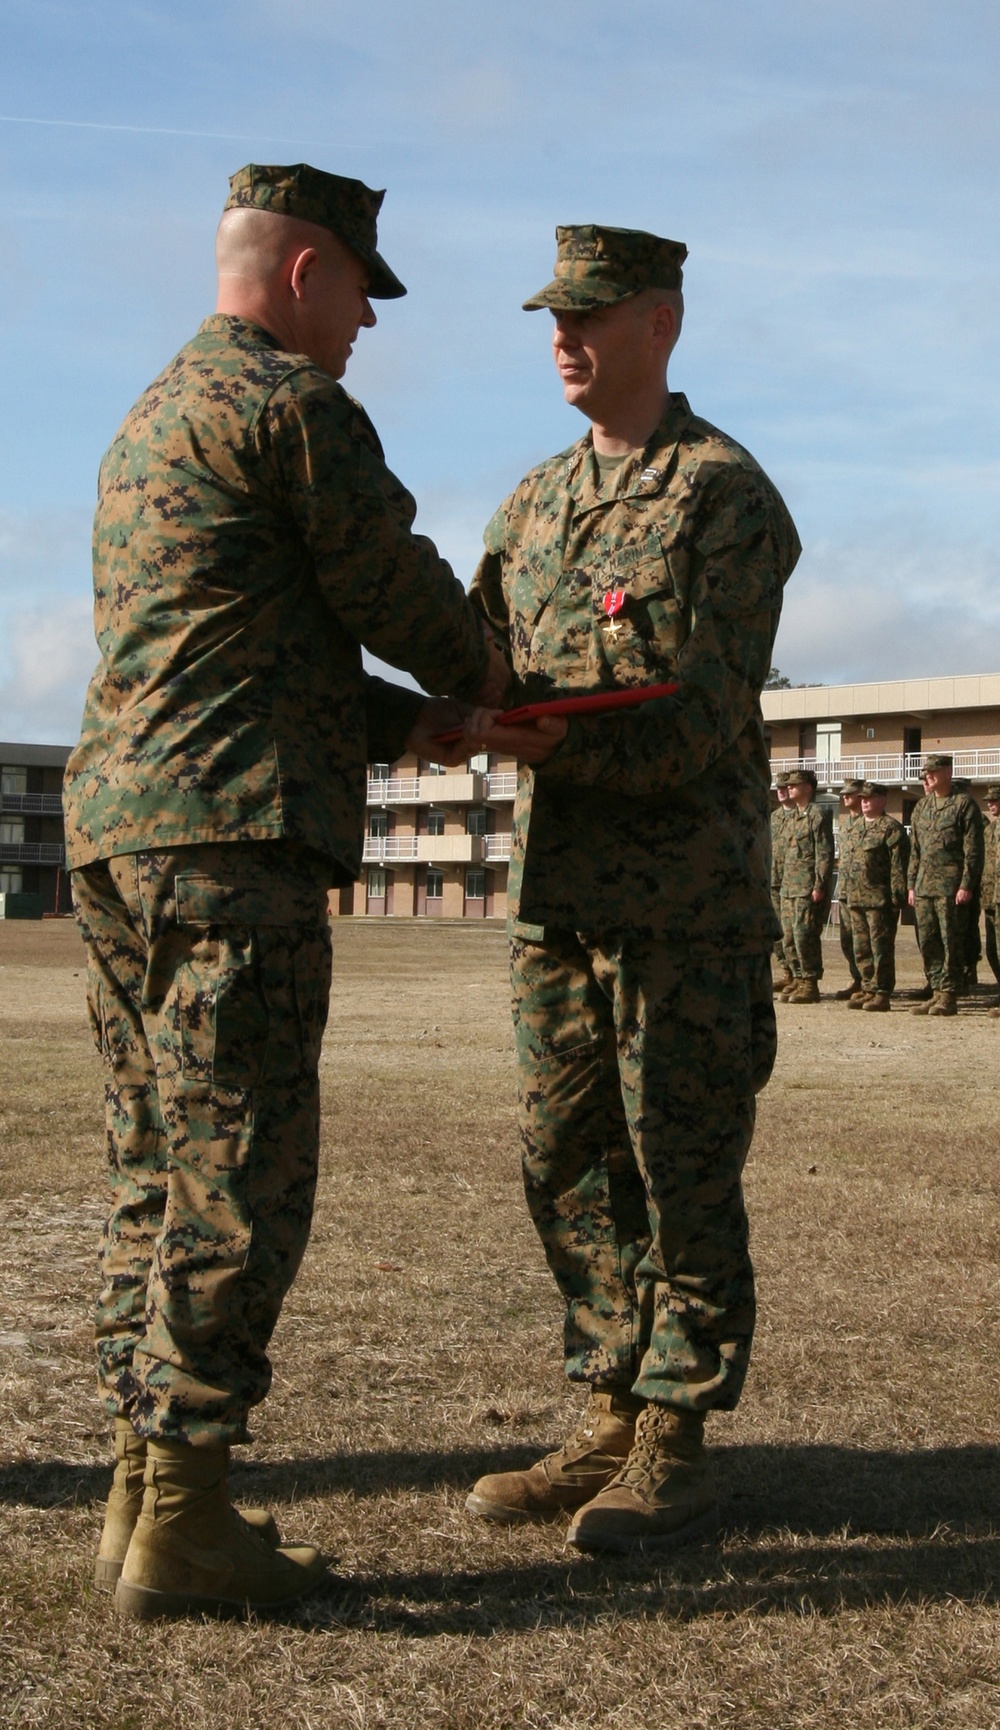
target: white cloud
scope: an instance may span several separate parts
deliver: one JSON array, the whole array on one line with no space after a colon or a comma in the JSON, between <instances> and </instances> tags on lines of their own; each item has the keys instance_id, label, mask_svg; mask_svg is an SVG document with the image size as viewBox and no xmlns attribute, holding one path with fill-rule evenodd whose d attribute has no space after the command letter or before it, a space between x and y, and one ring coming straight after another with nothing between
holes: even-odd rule
<instances>
[{"instance_id":1,"label":"white cloud","mask_svg":"<svg viewBox=\"0 0 1000 1730\"><path fill-rule=\"evenodd\" d=\"M84 692L97 660L90 599L52 595L43 604L26 607L7 606L4 622L6 663L0 683L0 733L7 741L72 744L79 734Z\"/></svg>"}]
</instances>

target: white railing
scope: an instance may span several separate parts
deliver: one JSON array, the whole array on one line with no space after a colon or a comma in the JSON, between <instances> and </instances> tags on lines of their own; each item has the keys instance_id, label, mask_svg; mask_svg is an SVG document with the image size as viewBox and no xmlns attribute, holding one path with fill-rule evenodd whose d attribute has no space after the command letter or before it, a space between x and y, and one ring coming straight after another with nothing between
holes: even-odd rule
<instances>
[{"instance_id":1,"label":"white railing","mask_svg":"<svg viewBox=\"0 0 1000 1730\"><path fill-rule=\"evenodd\" d=\"M62 806L61 795L57 793L18 793L3 791L0 795L0 807L4 812L52 815L62 816Z\"/></svg>"},{"instance_id":2,"label":"white railing","mask_svg":"<svg viewBox=\"0 0 1000 1730\"><path fill-rule=\"evenodd\" d=\"M364 863L378 863L398 861L415 861L418 856L416 835L400 836L367 836L364 842L363 857Z\"/></svg>"},{"instance_id":3,"label":"white railing","mask_svg":"<svg viewBox=\"0 0 1000 1730\"><path fill-rule=\"evenodd\" d=\"M832 786L849 779L866 779L886 784L920 786L925 758L929 753L922 752L913 754L872 752L849 755L827 761L813 757L772 756L771 761L772 778L778 774L804 768L814 771L821 786ZM983 782L1000 779L1000 748L978 749L947 750L953 761L953 772L956 777Z\"/></svg>"},{"instance_id":4,"label":"white railing","mask_svg":"<svg viewBox=\"0 0 1000 1730\"><path fill-rule=\"evenodd\" d=\"M511 851L512 837L511 833L490 834L485 837L485 857L486 862L509 861Z\"/></svg>"},{"instance_id":5,"label":"white railing","mask_svg":"<svg viewBox=\"0 0 1000 1730\"><path fill-rule=\"evenodd\" d=\"M419 796L419 777L368 778L367 799L368 804L417 803Z\"/></svg>"},{"instance_id":6,"label":"white railing","mask_svg":"<svg viewBox=\"0 0 1000 1730\"><path fill-rule=\"evenodd\" d=\"M65 856L64 846L56 843L20 843L0 841L0 861L7 863L26 863L63 865Z\"/></svg>"}]
</instances>

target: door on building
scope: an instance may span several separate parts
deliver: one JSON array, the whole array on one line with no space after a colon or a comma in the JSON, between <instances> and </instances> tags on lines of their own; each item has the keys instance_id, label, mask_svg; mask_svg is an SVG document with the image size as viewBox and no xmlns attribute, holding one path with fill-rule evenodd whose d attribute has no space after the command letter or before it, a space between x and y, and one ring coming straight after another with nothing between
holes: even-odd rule
<instances>
[{"instance_id":1,"label":"door on building","mask_svg":"<svg viewBox=\"0 0 1000 1730\"><path fill-rule=\"evenodd\" d=\"M383 867L374 867L369 869L367 877L366 898L366 915L384 915L386 911L386 879L387 875Z\"/></svg>"},{"instance_id":2,"label":"door on building","mask_svg":"<svg viewBox=\"0 0 1000 1730\"><path fill-rule=\"evenodd\" d=\"M921 774L922 732L921 727L908 727L903 729L903 748L904 758L903 771L904 779L920 779Z\"/></svg>"}]
</instances>

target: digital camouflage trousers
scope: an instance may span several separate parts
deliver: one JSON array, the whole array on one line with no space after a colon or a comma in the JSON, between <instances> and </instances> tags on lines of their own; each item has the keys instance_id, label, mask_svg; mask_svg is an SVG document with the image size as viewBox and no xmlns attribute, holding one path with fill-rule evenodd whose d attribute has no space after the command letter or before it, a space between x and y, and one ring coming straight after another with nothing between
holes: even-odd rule
<instances>
[{"instance_id":1,"label":"digital camouflage trousers","mask_svg":"<svg viewBox=\"0 0 1000 1730\"><path fill-rule=\"evenodd\" d=\"M776 1039L769 956L726 959L686 954L660 941L591 938L546 927L543 943L513 937L511 962L524 1180L528 1207L566 1306L564 1344L567 1376L599 1388L629 1388L648 1401L686 1410L732 1409L738 1401L749 1359L756 1312L741 1175L754 1128L755 1098L773 1067Z\"/></svg>"},{"instance_id":2,"label":"digital camouflage trousers","mask_svg":"<svg viewBox=\"0 0 1000 1730\"><path fill-rule=\"evenodd\" d=\"M891 906L851 907L850 912L854 943L854 954L865 989L890 995L895 989L895 945L899 914L898 910Z\"/></svg>"},{"instance_id":3,"label":"digital camouflage trousers","mask_svg":"<svg viewBox=\"0 0 1000 1730\"><path fill-rule=\"evenodd\" d=\"M862 975L860 968L859 959L856 955L856 930L852 917L852 908L842 900L839 905L839 922L838 926L841 951L847 963L852 981L856 985L861 982Z\"/></svg>"},{"instance_id":4,"label":"digital camouflage trousers","mask_svg":"<svg viewBox=\"0 0 1000 1730\"><path fill-rule=\"evenodd\" d=\"M965 927L953 895L929 896L916 894L914 904L918 942L928 981L934 991L961 992L965 971Z\"/></svg>"},{"instance_id":5,"label":"digital camouflage trousers","mask_svg":"<svg viewBox=\"0 0 1000 1730\"><path fill-rule=\"evenodd\" d=\"M307 1243L316 1181L319 1119L318 1062L329 997L331 950L325 888L329 869L297 848L281 842L195 846L112 858L74 871L74 896L88 957L88 1005L94 1036L106 1064L106 1125L111 1201L102 1244L103 1285L95 1311L99 1378L105 1410L128 1417L139 1434L209 1446L246 1439L246 1414L268 1391L272 1374L266 1348Z\"/></svg>"},{"instance_id":6,"label":"digital camouflage trousers","mask_svg":"<svg viewBox=\"0 0 1000 1730\"><path fill-rule=\"evenodd\" d=\"M785 961L796 979L818 980L823 976L822 933L828 911L828 903L814 903L809 895L782 896L781 904Z\"/></svg>"}]
</instances>

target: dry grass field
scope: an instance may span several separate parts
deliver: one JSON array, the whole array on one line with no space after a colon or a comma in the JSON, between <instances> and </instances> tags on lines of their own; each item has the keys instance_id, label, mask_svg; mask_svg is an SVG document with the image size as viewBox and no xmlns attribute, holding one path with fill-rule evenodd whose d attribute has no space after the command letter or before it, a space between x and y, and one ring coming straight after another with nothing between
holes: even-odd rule
<instances>
[{"instance_id":1,"label":"dry grass field","mask_svg":"<svg viewBox=\"0 0 1000 1730\"><path fill-rule=\"evenodd\" d=\"M335 927L336 986L323 1060L325 1119L321 1186L312 1245L275 1337L276 1383L236 1477L240 1495L273 1505L286 1532L312 1536L338 1559L330 1586L283 1622L125 1625L89 1581L108 1477L106 1429L94 1396L88 1321L102 1203L100 1073L84 1019L82 951L69 923L0 926L0 1725L68 1730L507 1730L812 1730L989 1730L1000 1723L1000 1522L997 1090L1000 1025L985 1018L986 994L954 1021L859 1015L836 1003L780 1011L781 1045L748 1171L761 1316L754 1366L740 1412L714 1421L725 1507L719 1541L670 1561L581 1559L565 1552L561 1527L503 1530L464 1515L465 1489L489 1465L525 1462L562 1436L579 1403L561 1380L558 1307L520 1199L502 933L493 926L344 921ZM904 983L918 983L912 932L903 931ZM845 977L834 945L823 989L833 991Z\"/></svg>"}]
</instances>

